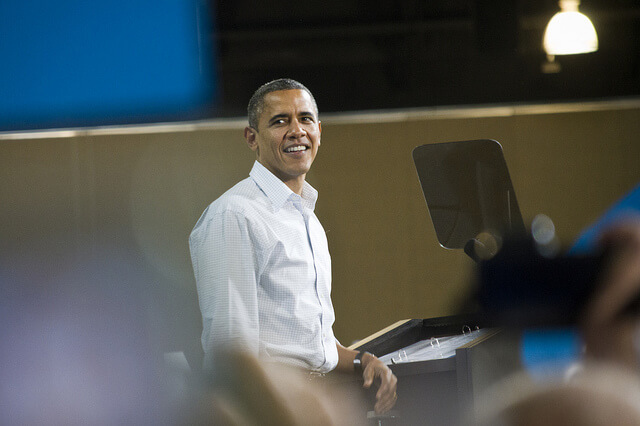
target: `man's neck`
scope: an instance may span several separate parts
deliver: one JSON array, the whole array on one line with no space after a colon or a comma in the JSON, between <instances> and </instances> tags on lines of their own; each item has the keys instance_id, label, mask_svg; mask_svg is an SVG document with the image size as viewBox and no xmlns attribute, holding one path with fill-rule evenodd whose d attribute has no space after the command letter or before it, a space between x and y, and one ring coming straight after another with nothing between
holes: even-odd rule
<instances>
[{"instance_id":1,"label":"man's neck","mask_svg":"<svg viewBox=\"0 0 640 426\"><path fill-rule=\"evenodd\" d=\"M258 159L257 161L270 172L284 183L288 187L295 193L301 196L305 181L306 177L306 173L301 175L294 176L284 175L277 170L274 170L267 165L266 165Z\"/></svg>"},{"instance_id":2,"label":"man's neck","mask_svg":"<svg viewBox=\"0 0 640 426\"><path fill-rule=\"evenodd\" d=\"M301 196L302 195L302 191L304 186L305 178L304 176L301 176L294 179L283 181L293 192Z\"/></svg>"}]
</instances>

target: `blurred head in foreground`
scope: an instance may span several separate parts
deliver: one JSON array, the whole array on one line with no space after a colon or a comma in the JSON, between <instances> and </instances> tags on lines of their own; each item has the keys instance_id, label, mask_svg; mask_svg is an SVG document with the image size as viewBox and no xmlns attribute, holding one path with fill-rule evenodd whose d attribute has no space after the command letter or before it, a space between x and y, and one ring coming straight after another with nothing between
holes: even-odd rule
<instances>
[{"instance_id":1,"label":"blurred head in foreground","mask_svg":"<svg viewBox=\"0 0 640 426\"><path fill-rule=\"evenodd\" d=\"M67 256L65 260L47 263L46 259L23 263L26 267L17 267L18 262L0 264L0 340L0 424L63 424L67 425L140 424L171 424L169 414L174 413L161 360L154 344L154 334L144 280L126 257L112 250L93 254Z\"/></svg>"},{"instance_id":2,"label":"blurred head in foreground","mask_svg":"<svg viewBox=\"0 0 640 426\"><path fill-rule=\"evenodd\" d=\"M316 380L301 370L279 363L269 363L243 351L235 350L217 353L213 377L207 392L203 393L198 408L193 410L193 417L187 420L189 424L212 424L224 426L257 424L302 426L311 425L345 425L356 426L365 424L364 403L349 389L342 388L339 384L332 384L330 388L320 380Z\"/></svg>"},{"instance_id":3,"label":"blurred head in foreground","mask_svg":"<svg viewBox=\"0 0 640 426\"><path fill-rule=\"evenodd\" d=\"M527 376L520 374L512 377L488 391L478 409L476 426L581 426L640 425L640 381L635 373L609 365L588 365L564 382L558 382L541 384L532 382Z\"/></svg>"}]
</instances>

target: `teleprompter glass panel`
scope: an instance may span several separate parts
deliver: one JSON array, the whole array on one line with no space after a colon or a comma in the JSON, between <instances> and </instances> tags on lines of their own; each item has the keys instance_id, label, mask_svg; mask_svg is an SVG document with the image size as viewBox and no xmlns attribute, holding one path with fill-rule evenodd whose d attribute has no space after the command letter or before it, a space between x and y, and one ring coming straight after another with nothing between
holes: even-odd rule
<instances>
[{"instance_id":1,"label":"teleprompter glass panel","mask_svg":"<svg viewBox=\"0 0 640 426\"><path fill-rule=\"evenodd\" d=\"M440 245L450 249L464 248L467 243L484 233L500 238L507 234L517 234L524 233L525 229L501 146L497 141L486 139L421 145L413 150L413 157L429 211Z\"/></svg>"}]
</instances>

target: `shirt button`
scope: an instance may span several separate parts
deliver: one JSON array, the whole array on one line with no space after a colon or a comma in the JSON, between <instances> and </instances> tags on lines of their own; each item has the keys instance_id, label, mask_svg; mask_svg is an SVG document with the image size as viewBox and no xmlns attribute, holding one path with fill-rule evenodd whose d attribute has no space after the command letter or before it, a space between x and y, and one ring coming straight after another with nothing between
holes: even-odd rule
<instances>
[{"instance_id":1,"label":"shirt button","mask_svg":"<svg viewBox=\"0 0 640 426\"><path fill-rule=\"evenodd\" d=\"M324 339L326 338L326 333L322 333L323 340Z\"/></svg>"}]
</instances>

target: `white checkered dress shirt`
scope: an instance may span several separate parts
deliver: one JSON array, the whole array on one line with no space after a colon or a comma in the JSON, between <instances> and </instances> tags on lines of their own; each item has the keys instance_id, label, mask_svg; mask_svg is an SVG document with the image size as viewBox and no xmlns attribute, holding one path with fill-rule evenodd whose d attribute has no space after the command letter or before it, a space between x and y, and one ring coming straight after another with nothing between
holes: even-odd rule
<instances>
[{"instance_id":1,"label":"white checkered dress shirt","mask_svg":"<svg viewBox=\"0 0 640 426\"><path fill-rule=\"evenodd\" d=\"M215 350L228 346L236 346L252 352L261 357L321 372L327 372L335 368L339 359L332 327L335 317L330 297L331 285L331 264L325 231L313 212L318 192L305 181L301 197L293 192L279 179L256 161L248 178L237 184L208 206L192 231L189 241L192 261L203 319L202 345L205 353L204 367L211 368Z\"/></svg>"}]
</instances>

